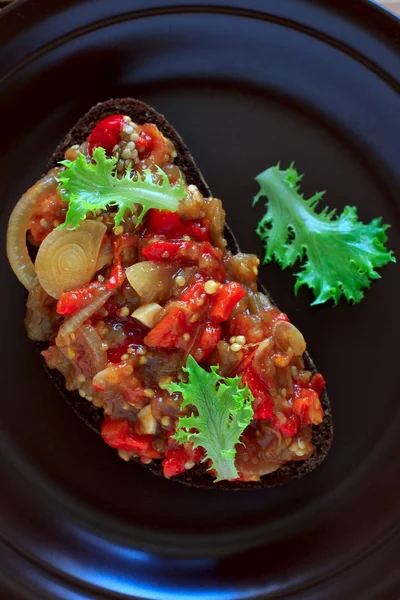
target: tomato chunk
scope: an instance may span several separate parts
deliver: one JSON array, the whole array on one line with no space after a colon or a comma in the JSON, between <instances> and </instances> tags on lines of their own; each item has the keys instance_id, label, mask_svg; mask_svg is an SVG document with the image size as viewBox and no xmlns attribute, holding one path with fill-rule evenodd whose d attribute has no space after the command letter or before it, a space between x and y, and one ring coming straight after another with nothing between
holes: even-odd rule
<instances>
[{"instance_id":1,"label":"tomato chunk","mask_svg":"<svg viewBox=\"0 0 400 600\"><path fill-rule=\"evenodd\" d=\"M98 122L92 131L88 139L89 145L89 151L91 155L96 147L100 147L104 148L107 155L111 155L114 147L120 140L120 135L124 122L124 115L120 114L116 114L105 118Z\"/></svg>"},{"instance_id":2,"label":"tomato chunk","mask_svg":"<svg viewBox=\"0 0 400 600\"><path fill-rule=\"evenodd\" d=\"M238 302L245 296L246 292L238 282L230 282L227 284L223 284L217 294L210 312L210 317L219 322L223 322L228 320L233 309Z\"/></svg>"},{"instance_id":3,"label":"tomato chunk","mask_svg":"<svg viewBox=\"0 0 400 600\"><path fill-rule=\"evenodd\" d=\"M126 419L114 419L107 416L102 423L101 430L101 434L105 442L116 449L134 453L140 456L145 456L149 458L160 458L161 454L152 447L152 436L148 435L140 435L135 433L133 429L133 423Z\"/></svg>"}]
</instances>

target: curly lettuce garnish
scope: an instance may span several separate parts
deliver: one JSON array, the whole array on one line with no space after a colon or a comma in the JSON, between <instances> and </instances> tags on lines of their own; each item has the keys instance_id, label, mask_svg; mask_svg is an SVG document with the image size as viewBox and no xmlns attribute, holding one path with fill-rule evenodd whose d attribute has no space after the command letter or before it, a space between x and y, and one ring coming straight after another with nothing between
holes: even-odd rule
<instances>
[{"instance_id":1,"label":"curly lettuce garnish","mask_svg":"<svg viewBox=\"0 0 400 600\"><path fill-rule=\"evenodd\" d=\"M243 432L252 420L253 414L252 404L253 398L247 386L241 388L241 377L225 378L218 374L216 366L211 367L211 372L205 371L190 354L186 366L183 370L188 372L188 383L170 383L167 388L170 393L180 392L183 396L182 409L189 406L196 409L197 414L192 413L190 417L181 417L178 422L177 430L174 437L181 444L191 442L195 448L202 447L205 452L205 460L211 460L210 470L215 471L216 475L215 481L236 479L238 475L235 464L236 447Z\"/></svg>"},{"instance_id":2,"label":"curly lettuce garnish","mask_svg":"<svg viewBox=\"0 0 400 600\"><path fill-rule=\"evenodd\" d=\"M165 209L176 213L180 200L187 196L181 179L178 186L171 186L166 173L159 168L161 183L153 182L151 171L146 169L143 174L135 173L133 178L129 168L124 177L119 179L116 173L116 164L118 160L114 157L108 158L103 148L97 147L93 153L94 163L88 163L84 155L80 154L74 161L66 160L59 162L67 168L57 176L60 183L59 188L62 198L69 203L65 222L59 227L66 227L71 230L76 229L89 212L96 214L96 210L104 210L110 207L119 207L115 217L116 227L123 221L126 211L132 211L135 204L142 205L142 210L137 221L138 226L149 208Z\"/></svg>"},{"instance_id":3,"label":"curly lettuce garnish","mask_svg":"<svg viewBox=\"0 0 400 600\"><path fill-rule=\"evenodd\" d=\"M324 192L317 193L308 200L299 193L301 177L292 164L287 170L282 170L279 165L266 170L256 177L260 190L254 199L254 205L262 197L267 198L267 212L260 221L256 231L265 245L265 253L264 264L274 260L284 269L293 266L298 260L303 263L300 271L296 275L295 294L302 285L309 286L316 298L312 305L321 304L332 299L335 305L343 295L347 301L355 303L360 302L364 295L362 289L370 287L370 280L381 278L375 269L395 260L393 254L384 247L387 240L386 231L389 225L383 225L380 218L373 219L368 225L358 220L356 207L346 206L340 216L335 216L335 210L329 211L328 206L317 214L316 210Z\"/></svg>"}]
</instances>

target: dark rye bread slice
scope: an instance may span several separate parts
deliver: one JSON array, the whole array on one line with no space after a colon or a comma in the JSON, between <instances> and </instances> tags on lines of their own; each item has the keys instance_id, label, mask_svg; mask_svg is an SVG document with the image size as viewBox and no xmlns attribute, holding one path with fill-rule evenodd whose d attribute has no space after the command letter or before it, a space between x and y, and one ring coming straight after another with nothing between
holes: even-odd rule
<instances>
[{"instance_id":1,"label":"dark rye bread slice","mask_svg":"<svg viewBox=\"0 0 400 600\"><path fill-rule=\"evenodd\" d=\"M175 162L183 172L189 184L195 184L206 197L212 194L186 146L180 136L164 117L149 106L137 100L126 98L122 99L113 99L97 104L86 113L69 132L62 143L58 146L49 163L48 168L52 168L64 158L64 152L70 145L83 143L99 120L114 114L126 114L135 122L142 124L147 122L156 124L165 136L173 141L178 154ZM172 479L190 486L216 488L229 490L254 489L282 484L301 477L317 468L328 454L333 438L333 424L330 404L325 390L321 398L325 418L320 426L313 426L313 442L315 446L315 454L307 460L287 463L276 471L263 477L260 482L216 482L207 474L205 465L200 465ZM99 433L102 419L102 412L76 393L66 392L63 378L57 373L46 369L67 402L86 424ZM231 229L226 224L225 237L228 243L228 248L233 254L241 251ZM157 461L145 466L155 474L162 476L161 462ZM316 372L316 368L309 354L305 353L304 357L306 369ZM259 289L276 305L265 288L258 281Z\"/></svg>"}]
</instances>

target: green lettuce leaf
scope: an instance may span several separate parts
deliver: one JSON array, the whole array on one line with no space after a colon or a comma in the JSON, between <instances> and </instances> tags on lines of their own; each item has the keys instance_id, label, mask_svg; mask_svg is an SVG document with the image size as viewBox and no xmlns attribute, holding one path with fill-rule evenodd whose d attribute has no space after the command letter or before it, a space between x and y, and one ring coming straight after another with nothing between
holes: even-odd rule
<instances>
[{"instance_id":1,"label":"green lettuce leaf","mask_svg":"<svg viewBox=\"0 0 400 600\"><path fill-rule=\"evenodd\" d=\"M196 409L197 415L192 413L190 417L180 417L175 437L179 443L192 442L195 447L202 447L205 452L205 460L209 459L212 463L209 470L215 470L217 476L215 481L224 480L233 480L239 476L235 466L236 446L239 442L242 433L252 420L253 414L252 404L253 398L250 393L248 387L240 388L241 382L240 377L230 378L224 378L218 374L216 366L211 367L211 372L205 371L190 354L185 369L189 376L187 383L171 383L167 388L171 393L180 392L183 397L182 408L191 406Z\"/></svg>"},{"instance_id":2,"label":"green lettuce leaf","mask_svg":"<svg viewBox=\"0 0 400 600\"><path fill-rule=\"evenodd\" d=\"M335 216L335 210L329 211L328 206L317 214L316 210L324 192L317 193L308 200L299 192L301 177L292 164L288 170L282 170L279 165L264 171L255 178L261 188L254 200L254 205L262 197L267 198L266 213L260 221L256 231L265 245L264 264L274 260L284 269L293 266L298 260L303 263L300 271L296 275L295 294L302 285L308 286L315 295L314 305L323 303L331 299L337 304L341 296L354 303L360 302L364 295L362 289L370 287L370 280L381 278L375 269L395 260L393 254L384 247L387 240L386 231L389 225L383 225L380 218L373 219L368 225L358 220L356 207L346 206L340 216Z\"/></svg>"},{"instance_id":3,"label":"green lettuce leaf","mask_svg":"<svg viewBox=\"0 0 400 600\"><path fill-rule=\"evenodd\" d=\"M104 210L109 207L119 207L115 217L116 227L123 221L126 211L132 211L135 204L140 204L143 208L136 224L141 222L145 214L150 208L164 209L174 212L178 209L179 200L187 196L181 179L179 186L172 187L165 172L159 169L162 179L160 183L153 182L150 170L146 170L142 175L136 173L133 179L130 168L120 180L116 173L116 164L118 160L114 157L108 158L103 148L97 147L93 153L94 163L88 163L82 153L73 161L65 160L60 163L67 168L57 176L60 183L59 189L63 199L69 203L65 221L60 227L76 229L89 212L95 214L97 209Z\"/></svg>"}]
</instances>

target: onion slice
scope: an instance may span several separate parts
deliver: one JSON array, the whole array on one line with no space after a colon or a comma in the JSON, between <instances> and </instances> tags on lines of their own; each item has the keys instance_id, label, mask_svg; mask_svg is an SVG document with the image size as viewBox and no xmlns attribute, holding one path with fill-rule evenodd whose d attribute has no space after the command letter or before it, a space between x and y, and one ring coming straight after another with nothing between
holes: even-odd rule
<instances>
[{"instance_id":1,"label":"onion slice","mask_svg":"<svg viewBox=\"0 0 400 600\"><path fill-rule=\"evenodd\" d=\"M83 324L80 328L75 340L84 350L86 359L90 369L92 378L100 371L101 371L106 367L107 361L107 353L103 346L101 338L95 328L89 324Z\"/></svg>"},{"instance_id":2,"label":"onion slice","mask_svg":"<svg viewBox=\"0 0 400 600\"><path fill-rule=\"evenodd\" d=\"M101 246L98 257L95 269L96 272L101 270L107 265L112 264L114 254L113 250L113 246L111 242L107 241L106 243Z\"/></svg>"},{"instance_id":3,"label":"onion slice","mask_svg":"<svg viewBox=\"0 0 400 600\"><path fill-rule=\"evenodd\" d=\"M46 237L40 246L35 263L36 274L43 289L52 297L58 298L61 293L77 289L89 283L92 279L96 271L96 266L102 241L107 228L103 223L91 220L87 220L82 222L76 230L60 229L55 229Z\"/></svg>"},{"instance_id":4,"label":"onion slice","mask_svg":"<svg viewBox=\"0 0 400 600\"><path fill-rule=\"evenodd\" d=\"M153 261L143 261L134 264L126 269L126 276L131 286L146 303L150 303L154 302L162 304L167 299L170 289L173 274L177 270L176 266L168 264L160 263Z\"/></svg>"},{"instance_id":5,"label":"onion slice","mask_svg":"<svg viewBox=\"0 0 400 600\"><path fill-rule=\"evenodd\" d=\"M36 279L36 274L34 266L29 255L26 243L26 233L29 228L35 210L45 194L55 191L58 185L57 175L60 170L59 167L51 170L48 174L41 179L22 196L15 206L9 220L7 232L7 253L9 262L15 274L24 287L29 291L33 289Z\"/></svg>"}]
</instances>

